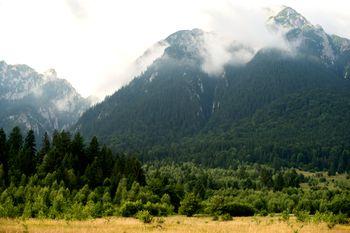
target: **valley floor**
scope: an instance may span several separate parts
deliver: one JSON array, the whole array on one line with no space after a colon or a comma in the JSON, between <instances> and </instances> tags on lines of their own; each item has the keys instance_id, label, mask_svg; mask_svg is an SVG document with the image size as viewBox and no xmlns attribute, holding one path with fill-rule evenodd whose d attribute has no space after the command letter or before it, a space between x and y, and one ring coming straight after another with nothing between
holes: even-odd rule
<instances>
[{"instance_id":1,"label":"valley floor","mask_svg":"<svg viewBox=\"0 0 350 233\"><path fill-rule=\"evenodd\" d=\"M214 221L210 218L204 217L194 217L190 218L181 216L173 216L160 219L155 218L152 224L145 224L134 218L107 218L83 221L47 220L32 219L28 220L12 219L0 219L0 233L26 233L30 232L47 233L61 233L65 232L90 233L103 233L116 232L125 233L148 232L183 233L195 233L199 232L218 233L299 233L341 233L350 232L350 225L337 225L330 230L326 223L300 223L293 219L289 220L288 222L282 221L277 217L255 217L235 218L231 221Z\"/></svg>"}]
</instances>

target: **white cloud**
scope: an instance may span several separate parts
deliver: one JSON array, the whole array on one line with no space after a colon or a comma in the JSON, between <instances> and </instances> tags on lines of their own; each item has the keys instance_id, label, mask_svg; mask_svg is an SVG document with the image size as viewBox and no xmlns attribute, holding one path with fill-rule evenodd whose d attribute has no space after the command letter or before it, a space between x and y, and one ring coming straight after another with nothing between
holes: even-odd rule
<instances>
[{"instance_id":1,"label":"white cloud","mask_svg":"<svg viewBox=\"0 0 350 233\"><path fill-rule=\"evenodd\" d=\"M128 66L123 69L118 75L118 79L114 78L104 80L101 84L100 89L101 92L106 92L111 93L115 91L117 86L121 84L125 84L133 78L138 76L150 66L155 60L163 55L164 51L168 46L168 45L165 41L161 41L156 43L146 50L144 54L138 58Z\"/></svg>"},{"instance_id":2,"label":"white cloud","mask_svg":"<svg viewBox=\"0 0 350 233\"><path fill-rule=\"evenodd\" d=\"M262 7L252 8L242 5L235 5L230 3L226 3L226 6L219 9L209 10L206 12L210 17L208 24L208 28L215 33L206 34L204 41L204 50L202 54L204 58L203 70L209 74L220 75L223 71L224 65L229 64L243 64L249 61L259 49L266 47L273 47L288 50L290 49L283 37L282 34L272 32L267 29L266 22L268 17L264 8Z\"/></svg>"},{"instance_id":3,"label":"white cloud","mask_svg":"<svg viewBox=\"0 0 350 233\"><path fill-rule=\"evenodd\" d=\"M207 31L215 29L228 33L228 37L234 36L237 40L243 39L257 47L261 46L259 39L275 44L274 38L269 38L262 32L254 27L260 23L254 16L258 8L274 5L288 5L294 8L304 15L314 24L321 24L327 32L350 37L350 0L310 0L306 1L288 0L247 0L243 1L227 0L179 0L175 1L161 0L151 0L147 1L139 0L118 1L112 0L30 0L0 0L0 27L2 31L0 41L0 60L5 60L9 63L25 63L40 71L53 67L57 70L59 76L68 79L79 92L86 96L93 94L101 97L112 92L127 82L125 72L132 62L148 48L156 42L181 29L201 28ZM220 62L212 58L214 70L226 59L225 51L219 47L213 48L224 60Z\"/></svg>"},{"instance_id":4,"label":"white cloud","mask_svg":"<svg viewBox=\"0 0 350 233\"><path fill-rule=\"evenodd\" d=\"M67 5L71 11L73 15L74 15L78 18L83 18L87 17L87 13L85 8L83 0L65 0L67 4Z\"/></svg>"}]
</instances>

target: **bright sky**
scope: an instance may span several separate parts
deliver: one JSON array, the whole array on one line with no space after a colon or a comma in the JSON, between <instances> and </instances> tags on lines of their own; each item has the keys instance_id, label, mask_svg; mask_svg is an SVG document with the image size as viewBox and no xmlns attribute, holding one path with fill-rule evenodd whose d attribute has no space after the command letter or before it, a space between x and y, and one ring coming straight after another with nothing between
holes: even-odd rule
<instances>
[{"instance_id":1,"label":"bright sky","mask_svg":"<svg viewBox=\"0 0 350 233\"><path fill-rule=\"evenodd\" d=\"M129 0L125 1L111 0L0 0L0 27L2 32L0 39L0 59L12 64L26 64L42 72L50 68L55 68L59 76L70 81L75 88L84 96L94 95L102 98L107 94L112 93L130 80L125 71L135 59L154 43L181 29L201 28L208 31L215 30L220 22L215 19L222 14L233 18L232 24L238 24L233 29L255 26L245 17L233 16L243 8L247 14L263 7L281 5L291 6L302 14L313 23L322 25L327 32L350 38L350 0L247 0L243 1L231 0ZM230 26L226 22L225 27L230 31ZM254 17L253 12L249 17Z\"/></svg>"}]
</instances>

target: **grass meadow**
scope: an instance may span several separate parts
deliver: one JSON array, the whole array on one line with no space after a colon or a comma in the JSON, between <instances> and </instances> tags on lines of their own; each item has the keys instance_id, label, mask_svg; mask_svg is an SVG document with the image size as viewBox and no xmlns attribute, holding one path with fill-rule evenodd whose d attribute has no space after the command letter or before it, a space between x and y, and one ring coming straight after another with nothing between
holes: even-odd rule
<instances>
[{"instance_id":1,"label":"grass meadow","mask_svg":"<svg viewBox=\"0 0 350 233\"><path fill-rule=\"evenodd\" d=\"M0 219L0 233L26 233L30 232L45 233L124 233L153 232L176 233L254 233L343 233L350 232L350 225L336 225L331 227L325 223L315 223L311 222L307 223L299 222L292 218L287 221L283 221L277 217L245 217L235 218L229 221L215 221L208 217L194 217L173 216L162 218L154 218L152 223L146 224L134 218L121 218L115 217L81 221L53 220L30 219L26 220L18 219Z\"/></svg>"}]
</instances>

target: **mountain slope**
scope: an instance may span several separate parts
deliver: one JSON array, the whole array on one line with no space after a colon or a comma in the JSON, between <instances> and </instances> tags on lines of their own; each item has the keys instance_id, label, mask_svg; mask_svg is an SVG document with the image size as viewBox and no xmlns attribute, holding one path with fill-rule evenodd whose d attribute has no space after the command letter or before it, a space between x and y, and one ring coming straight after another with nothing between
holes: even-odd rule
<instances>
[{"instance_id":1,"label":"mountain slope","mask_svg":"<svg viewBox=\"0 0 350 233\"><path fill-rule=\"evenodd\" d=\"M165 50L164 54L151 65L145 72L135 79L128 85L106 99L103 103L96 106L86 112L77 125L79 130L90 136L95 134L106 140L114 141L114 143L123 143L125 137L132 137L140 142L145 144L154 143L160 140L165 142L173 138L178 138L186 135L190 135L202 128L205 123L211 114L213 93L217 80L211 78L201 70L200 65L201 58L198 54L198 45L201 41L202 31L198 30L191 31L181 31L170 36L165 40L169 45ZM103 136L111 133L114 135L111 139ZM85 121L90 121L89 126L81 123Z\"/></svg>"},{"instance_id":2,"label":"mountain slope","mask_svg":"<svg viewBox=\"0 0 350 233\"><path fill-rule=\"evenodd\" d=\"M346 73L350 65L350 40L334 35L330 35L325 32L322 27L318 25L316 26L312 25L308 20L293 9L289 7L286 7L277 14L278 15L269 18L268 25L272 30L281 31L289 42L296 47L299 52L319 58L327 65L337 70L337 72L345 78L349 78L347 73Z\"/></svg>"},{"instance_id":3,"label":"mountain slope","mask_svg":"<svg viewBox=\"0 0 350 233\"><path fill-rule=\"evenodd\" d=\"M76 128L87 136L97 135L117 150L140 151L144 159L153 159L170 158L177 161L192 160L211 165L232 165L236 160L266 162L281 161L286 165L290 165L303 163L320 168L331 167L329 158L338 158L349 149L349 134L347 130L350 111L348 106L350 89L349 74L350 54L349 40L326 34L322 28L313 25L293 9L287 7L268 20L268 27L272 29L272 33L281 32L290 47L288 51L271 48L264 48L254 54L253 58L245 64L227 63L220 74L209 74L203 71L206 50L205 43L208 33L195 29L191 31L178 31L163 41L168 45L163 54L143 73L113 95L87 112L79 119ZM233 43L230 50L233 58L236 50L253 51L249 47ZM314 165L310 165L311 151L317 151ZM294 161L291 157L301 153L307 158ZM288 150L288 157L273 150ZM334 147L338 148L335 156L332 151ZM327 147L321 149L323 143ZM226 158L216 160L221 156Z\"/></svg>"},{"instance_id":4,"label":"mountain slope","mask_svg":"<svg viewBox=\"0 0 350 233\"><path fill-rule=\"evenodd\" d=\"M2 111L0 113L0 127L7 131L11 130L14 126L19 126L23 130L33 129L37 137L41 137L45 132L52 133L55 129L59 130L67 128L74 124L86 109L91 105L89 101L81 97L71 85L66 80L58 78L55 70L49 70L44 74L40 74L33 69L25 65L9 65L2 61L0 64L0 107Z\"/></svg>"}]
</instances>

